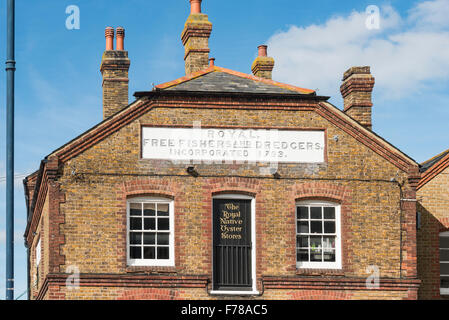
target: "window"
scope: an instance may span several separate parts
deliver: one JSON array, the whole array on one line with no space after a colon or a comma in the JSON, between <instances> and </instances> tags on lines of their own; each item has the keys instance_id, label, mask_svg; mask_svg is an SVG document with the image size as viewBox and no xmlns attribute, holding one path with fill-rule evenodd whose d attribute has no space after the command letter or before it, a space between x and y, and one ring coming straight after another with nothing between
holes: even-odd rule
<instances>
[{"instance_id":1,"label":"window","mask_svg":"<svg viewBox=\"0 0 449 320\"><path fill-rule=\"evenodd\" d=\"M41 259L41 240L40 237L35 247L35 263L36 267L35 278L34 286L37 287L39 284L39 270Z\"/></svg>"},{"instance_id":2,"label":"window","mask_svg":"<svg viewBox=\"0 0 449 320\"><path fill-rule=\"evenodd\" d=\"M35 250L35 257L36 267L38 267L40 263L41 259L41 239L39 239L36 245Z\"/></svg>"},{"instance_id":3,"label":"window","mask_svg":"<svg viewBox=\"0 0 449 320\"><path fill-rule=\"evenodd\" d=\"M296 208L297 230L297 268L341 269L341 246L340 223L340 206L333 203L321 201L308 201L298 203Z\"/></svg>"},{"instance_id":4,"label":"window","mask_svg":"<svg viewBox=\"0 0 449 320\"><path fill-rule=\"evenodd\" d=\"M173 201L161 198L136 198L128 200L127 211L128 228L127 237L127 255L128 265L135 266L174 266L174 214Z\"/></svg>"},{"instance_id":5,"label":"window","mask_svg":"<svg viewBox=\"0 0 449 320\"><path fill-rule=\"evenodd\" d=\"M440 294L445 295L449 295L449 232L444 232L440 234L440 290Z\"/></svg>"}]
</instances>

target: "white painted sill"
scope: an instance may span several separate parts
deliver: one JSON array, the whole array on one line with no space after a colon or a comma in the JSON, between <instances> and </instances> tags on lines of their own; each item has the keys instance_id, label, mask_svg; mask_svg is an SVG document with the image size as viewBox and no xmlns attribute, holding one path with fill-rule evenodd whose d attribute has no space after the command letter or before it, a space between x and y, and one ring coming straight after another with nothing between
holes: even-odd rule
<instances>
[{"instance_id":1,"label":"white painted sill","mask_svg":"<svg viewBox=\"0 0 449 320\"><path fill-rule=\"evenodd\" d=\"M258 295L261 293L258 291L210 291L209 293L212 295L220 295L237 296L247 296Z\"/></svg>"}]
</instances>

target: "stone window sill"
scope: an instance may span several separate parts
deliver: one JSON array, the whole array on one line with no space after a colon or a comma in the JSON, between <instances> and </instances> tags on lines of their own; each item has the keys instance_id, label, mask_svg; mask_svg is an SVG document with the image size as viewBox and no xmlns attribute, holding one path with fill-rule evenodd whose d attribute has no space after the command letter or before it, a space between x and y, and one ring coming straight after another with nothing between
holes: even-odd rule
<instances>
[{"instance_id":1,"label":"stone window sill","mask_svg":"<svg viewBox=\"0 0 449 320\"><path fill-rule=\"evenodd\" d=\"M339 269L297 269L296 271L296 275L309 276L342 276L342 278L345 274L343 270Z\"/></svg>"},{"instance_id":2,"label":"stone window sill","mask_svg":"<svg viewBox=\"0 0 449 320\"><path fill-rule=\"evenodd\" d=\"M151 266L127 266L126 268L126 272L129 273L138 273L159 274L174 274L178 273L178 271L176 267L171 267Z\"/></svg>"}]
</instances>

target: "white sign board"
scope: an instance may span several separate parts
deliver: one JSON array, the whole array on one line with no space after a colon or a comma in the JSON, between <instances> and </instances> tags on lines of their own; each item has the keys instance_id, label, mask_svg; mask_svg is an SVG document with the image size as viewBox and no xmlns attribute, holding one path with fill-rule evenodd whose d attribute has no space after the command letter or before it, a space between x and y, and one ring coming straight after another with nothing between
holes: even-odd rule
<instances>
[{"instance_id":1,"label":"white sign board","mask_svg":"<svg viewBox=\"0 0 449 320\"><path fill-rule=\"evenodd\" d=\"M190 128L148 127L142 127L142 158L147 159L163 159L179 161L187 161L191 160L212 162L231 161L254 162L315 163L325 163L325 131L309 131L250 129Z\"/></svg>"}]
</instances>

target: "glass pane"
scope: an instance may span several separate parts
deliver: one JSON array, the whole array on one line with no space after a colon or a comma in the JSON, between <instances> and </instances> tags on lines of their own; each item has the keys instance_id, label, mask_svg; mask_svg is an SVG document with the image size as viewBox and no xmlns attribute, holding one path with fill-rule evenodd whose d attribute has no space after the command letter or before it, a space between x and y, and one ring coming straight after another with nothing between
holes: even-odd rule
<instances>
[{"instance_id":1,"label":"glass pane","mask_svg":"<svg viewBox=\"0 0 449 320\"><path fill-rule=\"evenodd\" d=\"M130 232L130 244L134 244L138 245L142 243L142 234L140 233L136 233L132 232L131 234Z\"/></svg>"},{"instance_id":2,"label":"glass pane","mask_svg":"<svg viewBox=\"0 0 449 320\"><path fill-rule=\"evenodd\" d=\"M155 216L155 210L156 212L155 204L153 203L144 203L144 215L147 216Z\"/></svg>"},{"instance_id":3,"label":"glass pane","mask_svg":"<svg viewBox=\"0 0 449 320\"><path fill-rule=\"evenodd\" d=\"M157 236L157 244L160 245L169 245L169 234L167 233L158 233Z\"/></svg>"},{"instance_id":4,"label":"glass pane","mask_svg":"<svg viewBox=\"0 0 449 320\"><path fill-rule=\"evenodd\" d=\"M167 247L158 247L157 250L157 259L169 259L169 248Z\"/></svg>"},{"instance_id":5,"label":"glass pane","mask_svg":"<svg viewBox=\"0 0 449 320\"><path fill-rule=\"evenodd\" d=\"M331 222L325 221L324 224L324 233L333 233L331 234L335 233L336 229L335 222Z\"/></svg>"},{"instance_id":6,"label":"glass pane","mask_svg":"<svg viewBox=\"0 0 449 320\"><path fill-rule=\"evenodd\" d=\"M305 221L302 221L297 223L297 229L299 234L305 234L309 233L309 222Z\"/></svg>"},{"instance_id":7,"label":"glass pane","mask_svg":"<svg viewBox=\"0 0 449 320\"><path fill-rule=\"evenodd\" d=\"M449 288L449 277L441 277L441 281L440 284L441 288Z\"/></svg>"},{"instance_id":8,"label":"glass pane","mask_svg":"<svg viewBox=\"0 0 449 320\"><path fill-rule=\"evenodd\" d=\"M327 262L334 262L336 261L335 250L325 250L324 253L324 261Z\"/></svg>"},{"instance_id":9,"label":"glass pane","mask_svg":"<svg viewBox=\"0 0 449 320\"><path fill-rule=\"evenodd\" d=\"M322 233L322 222L320 221L311 221L311 233Z\"/></svg>"},{"instance_id":10,"label":"glass pane","mask_svg":"<svg viewBox=\"0 0 449 320\"><path fill-rule=\"evenodd\" d=\"M335 208L333 207L324 207L324 219L335 219Z\"/></svg>"},{"instance_id":11,"label":"glass pane","mask_svg":"<svg viewBox=\"0 0 449 320\"><path fill-rule=\"evenodd\" d=\"M335 249L335 237L323 237L323 248L326 249Z\"/></svg>"},{"instance_id":12,"label":"glass pane","mask_svg":"<svg viewBox=\"0 0 449 320\"><path fill-rule=\"evenodd\" d=\"M162 218L158 219L158 230L169 230L169 219L165 218Z\"/></svg>"},{"instance_id":13,"label":"glass pane","mask_svg":"<svg viewBox=\"0 0 449 320\"><path fill-rule=\"evenodd\" d=\"M321 262L323 258L322 251L321 249L311 249L310 261L313 262Z\"/></svg>"},{"instance_id":14,"label":"glass pane","mask_svg":"<svg viewBox=\"0 0 449 320\"><path fill-rule=\"evenodd\" d=\"M144 259L155 259L155 248L153 247L144 247Z\"/></svg>"},{"instance_id":15,"label":"glass pane","mask_svg":"<svg viewBox=\"0 0 449 320\"><path fill-rule=\"evenodd\" d=\"M299 236L301 237L297 237L297 248L308 248L309 246L309 237L307 236Z\"/></svg>"},{"instance_id":16,"label":"glass pane","mask_svg":"<svg viewBox=\"0 0 449 320\"><path fill-rule=\"evenodd\" d=\"M312 207L310 208L311 212L311 219L322 219L322 208L320 207Z\"/></svg>"},{"instance_id":17,"label":"glass pane","mask_svg":"<svg viewBox=\"0 0 449 320\"><path fill-rule=\"evenodd\" d=\"M153 245L155 244L155 240L156 234L154 233L144 233L144 244L147 245Z\"/></svg>"},{"instance_id":18,"label":"glass pane","mask_svg":"<svg viewBox=\"0 0 449 320\"><path fill-rule=\"evenodd\" d=\"M140 218L133 218L129 219L131 220L130 226L130 230L141 230L142 228L142 219Z\"/></svg>"},{"instance_id":19,"label":"glass pane","mask_svg":"<svg viewBox=\"0 0 449 320\"><path fill-rule=\"evenodd\" d=\"M449 250L441 250L440 248L440 261L441 261L445 262L443 261L449 262Z\"/></svg>"},{"instance_id":20,"label":"glass pane","mask_svg":"<svg viewBox=\"0 0 449 320\"><path fill-rule=\"evenodd\" d=\"M157 229L155 227L155 219L153 218L145 218L144 221L144 226L145 230L153 230Z\"/></svg>"},{"instance_id":21,"label":"glass pane","mask_svg":"<svg viewBox=\"0 0 449 320\"><path fill-rule=\"evenodd\" d=\"M449 250L449 237L440 237L440 248L448 248Z\"/></svg>"},{"instance_id":22,"label":"glass pane","mask_svg":"<svg viewBox=\"0 0 449 320\"><path fill-rule=\"evenodd\" d=\"M140 203L130 203L130 215L135 216L141 216L142 212L142 204Z\"/></svg>"},{"instance_id":23,"label":"glass pane","mask_svg":"<svg viewBox=\"0 0 449 320\"><path fill-rule=\"evenodd\" d=\"M158 216L169 216L169 204L158 204L157 207L157 212Z\"/></svg>"},{"instance_id":24,"label":"glass pane","mask_svg":"<svg viewBox=\"0 0 449 320\"><path fill-rule=\"evenodd\" d=\"M308 250L306 249L300 249L302 250L297 250L297 261L300 262L308 262L309 260Z\"/></svg>"},{"instance_id":25,"label":"glass pane","mask_svg":"<svg viewBox=\"0 0 449 320\"><path fill-rule=\"evenodd\" d=\"M440 263L440 274L442 275L449 276L449 263Z\"/></svg>"},{"instance_id":26,"label":"glass pane","mask_svg":"<svg viewBox=\"0 0 449 320\"><path fill-rule=\"evenodd\" d=\"M141 259L141 247L130 247L130 258L133 259Z\"/></svg>"},{"instance_id":27,"label":"glass pane","mask_svg":"<svg viewBox=\"0 0 449 320\"><path fill-rule=\"evenodd\" d=\"M310 247L313 249L317 248L321 248L322 246L322 237L315 237L311 236L310 239Z\"/></svg>"},{"instance_id":28,"label":"glass pane","mask_svg":"<svg viewBox=\"0 0 449 320\"><path fill-rule=\"evenodd\" d=\"M310 218L308 216L308 207L298 207L297 210L297 219L306 219Z\"/></svg>"}]
</instances>

